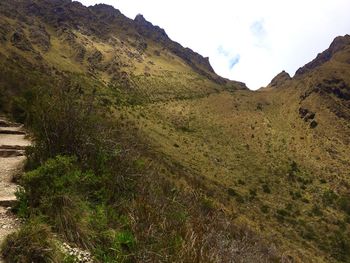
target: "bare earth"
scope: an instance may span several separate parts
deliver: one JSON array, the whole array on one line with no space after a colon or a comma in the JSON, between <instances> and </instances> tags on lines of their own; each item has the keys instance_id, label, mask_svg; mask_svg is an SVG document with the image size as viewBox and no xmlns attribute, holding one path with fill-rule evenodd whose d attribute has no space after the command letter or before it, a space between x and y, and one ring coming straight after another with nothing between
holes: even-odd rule
<instances>
[{"instance_id":1,"label":"bare earth","mask_svg":"<svg viewBox=\"0 0 350 263\"><path fill-rule=\"evenodd\" d=\"M13 181L13 177L21 172L26 158L24 155L24 151L25 147L31 145L30 141L24 133L21 126L9 123L4 119L0 117L0 244L3 242L7 235L17 230L19 226L19 220L11 213L10 208L16 201L15 193L17 186ZM4 262L0 257L0 263Z\"/></svg>"}]
</instances>

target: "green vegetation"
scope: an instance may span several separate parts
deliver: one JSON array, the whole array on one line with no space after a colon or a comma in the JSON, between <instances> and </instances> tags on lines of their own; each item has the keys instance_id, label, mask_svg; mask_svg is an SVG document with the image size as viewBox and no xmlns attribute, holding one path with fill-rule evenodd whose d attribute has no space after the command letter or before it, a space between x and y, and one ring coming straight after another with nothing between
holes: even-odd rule
<instances>
[{"instance_id":1,"label":"green vegetation","mask_svg":"<svg viewBox=\"0 0 350 263\"><path fill-rule=\"evenodd\" d=\"M54 240L53 234L49 226L43 223L38 220L28 221L21 229L18 233L13 234L9 236L5 242L2 247L2 252L5 258L9 262L63 262L64 256L60 251L56 244Z\"/></svg>"},{"instance_id":2,"label":"green vegetation","mask_svg":"<svg viewBox=\"0 0 350 263\"><path fill-rule=\"evenodd\" d=\"M9 236L2 247L2 252L8 262L74 262L60 248L62 241L90 251L97 262L332 262L350 262L350 198L349 163L350 114L346 90L350 86L349 47L345 46L328 62L283 84L256 92L244 91L238 83L225 81L209 70L200 57L196 58L187 49L174 50L174 43L167 39L154 28L148 32L139 32L134 22L120 15L112 16L109 7L98 6L88 10L77 4L66 4L67 23L63 26L49 10L53 2L34 1L41 9L37 16L21 21L28 11L21 0L15 9L9 0L0 1L0 32L6 40L0 44L0 111L25 125L34 140L34 146L28 149L26 171L19 181L22 188L17 192L18 204L12 209L25 221L20 231ZM25 43L13 43L9 40L15 30L22 34ZM30 32L50 35L49 40L33 41ZM318 126L311 126L311 120L300 117L306 108Z\"/></svg>"}]
</instances>

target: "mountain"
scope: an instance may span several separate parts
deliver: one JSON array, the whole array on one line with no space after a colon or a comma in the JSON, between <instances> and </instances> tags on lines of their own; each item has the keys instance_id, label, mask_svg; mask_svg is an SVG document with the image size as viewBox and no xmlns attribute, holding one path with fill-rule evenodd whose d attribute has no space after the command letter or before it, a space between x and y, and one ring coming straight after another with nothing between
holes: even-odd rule
<instances>
[{"instance_id":1,"label":"mountain","mask_svg":"<svg viewBox=\"0 0 350 263\"><path fill-rule=\"evenodd\" d=\"M97 262L350 262L350 257L350 146L350 43L348 35L337 37L328 48L309 63L299 69L293 77L284 71L278 74L266 88L250 92L243 83L224 79L215 73L207 58L171 40L163 29L150 23L140 14L133 21L111 6L101 4L88 7L69 0L2 0L0 6L0 112L24 123L32 135L35 147L28 149L27 171L19 181L24 190L18 193L19 204L12 210L25 221L19 233L9 236L1 251L8 262L48 262L64 262L70 258L62 244L90 251Z\"/></svg>"},{"instance_id":2,"label":"mountain","mask_svg":"<svg viewBox=\"0 0 350 263\"><path fill-rule=\"evenodd\" d=\"M1 15L0 29L2 45L1 56L5 59L11 61L20 61L29 68L36 68L50 76L56 71L73 73L92 78L106 86L113 86L123 92L129 93L131 89L138 99L161 100L178 97L200 96L214 92L218 89L246 89L246 86L242 83L227 80L217 75L210 65L209 60L171 40L162 28L153 25L140 15L133 20L126 17L113 7L101 4L89 7L84 6L78 2L66 1L43 1L2 1L0 5ZM185 83L195 84L190 86Z\"/></svg>"},{"instance_id":3,"label":"mountain","mask_svg":"<svg viewBox=\"0 0 350 263\"><path fill-rule=\"evenodd\" d=\"M283 71L277 75L272 79L270 83L266 88L271 88L280 87L282 86L291 79L290 75L287 72Z\"/></svg>"},{"instance_id":4,"label":"mountain","mask_svg":"<svg viewBox=\"0 0 350 263\"><path fill-rule=\"evenodd\" d=\"M342 37L340 36L334 39L334 40L328 49L321 53L317 55L317 56L314 60L302 67L298 69L296 73L297 75L301 75L318 67L333 59L336 60L335 56L340 53L342 53L347 50L348 50L350 42L350 35L346 35ZM347 60L343 62L345 62L349 63L349 61Z\"/></svg>"}]
</instances>

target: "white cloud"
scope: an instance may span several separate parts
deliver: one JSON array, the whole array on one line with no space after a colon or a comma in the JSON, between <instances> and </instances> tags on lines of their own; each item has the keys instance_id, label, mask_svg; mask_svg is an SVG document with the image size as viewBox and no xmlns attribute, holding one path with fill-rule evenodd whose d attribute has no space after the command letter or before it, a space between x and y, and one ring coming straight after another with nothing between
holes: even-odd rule
<instances>
[{"instance_id":1,"label":"white cloud","mask_svg":"<svg viewBox=\"0 0 350 263\"><path fill-rule=\"evenodd\" d=\"M169 36L174 40L198 52L204 56L209 56L211 64L217 73L225 77L246 82L249 88L256 89L267 84L278 73L284 69L292 75L301 66L310 61L320 52L327 48L331 42L336 36L350 34L350 0L344 0L242 0L194 1L182 0L175 1L153 0L80 0L85 6L103 2L114 6L127 16L133 18L139 13L143 14L147 20L165 29ZM238 63L231 67L234 58L238 58ZM220 47L227 55L220 52Z\"/></svg>"}]
</instances>

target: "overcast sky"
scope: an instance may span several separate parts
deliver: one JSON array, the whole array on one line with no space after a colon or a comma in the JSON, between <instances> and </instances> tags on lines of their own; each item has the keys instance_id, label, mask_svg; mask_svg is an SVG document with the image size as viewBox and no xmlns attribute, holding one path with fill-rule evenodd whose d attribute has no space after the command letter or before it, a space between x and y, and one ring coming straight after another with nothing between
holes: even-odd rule
<instances>
[{"instance_id":1,"label":"overcast sky","mask_svg":"<svg viewBox=\"0 0 350 263\"><path fill-rule=\"evenodd\" d=\"M128 17L133 18L140 13L149 21L165 29L170 38L209 58L214 69L218 74L231 79L245 82L250 89L256 89L267 85L274 76L284 69L293 76L297 69L313 59L320 52L326 49L334 38L339 35L350 34L350 0L218 0L214 1L190 0L167 1L163 0L78 0L86 5L92 5L98 3L104 3L112 5Z\"/></svg>"}]
</instances>

